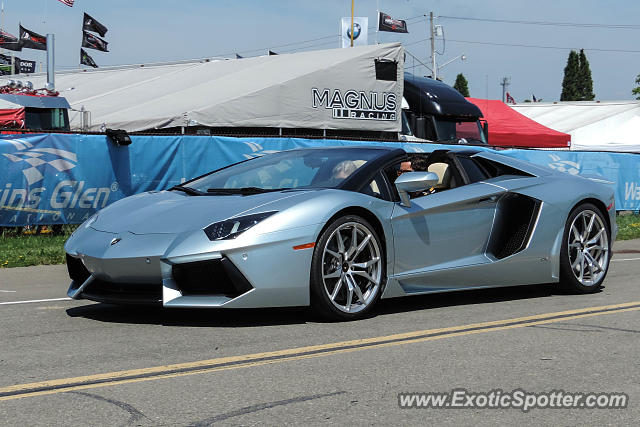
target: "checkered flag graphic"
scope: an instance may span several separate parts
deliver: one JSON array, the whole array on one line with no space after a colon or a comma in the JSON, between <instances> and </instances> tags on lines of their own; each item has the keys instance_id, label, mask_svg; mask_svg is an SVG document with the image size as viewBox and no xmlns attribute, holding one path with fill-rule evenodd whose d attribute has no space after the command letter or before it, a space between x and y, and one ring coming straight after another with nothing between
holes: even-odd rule
<instances>
[{"instance_id":1,"label":"checkered flag graphic","mask_svg":"<svg viewBox=\"0 0 640 427\"><path fill-rule=\"evenodd\" d=\"M27 180L28 185L32 185L44 179L43 173L47 165L61 172L75 168L77 161L77 157L75 153L64 150L52 148L32 148L32 144L23 140L6 140L13 145L19 150L13 154L2 154L13 162L25 162L28 167L22 171ZM47 160L53 158L52 160Z\"/></svg>"}]
</instances>

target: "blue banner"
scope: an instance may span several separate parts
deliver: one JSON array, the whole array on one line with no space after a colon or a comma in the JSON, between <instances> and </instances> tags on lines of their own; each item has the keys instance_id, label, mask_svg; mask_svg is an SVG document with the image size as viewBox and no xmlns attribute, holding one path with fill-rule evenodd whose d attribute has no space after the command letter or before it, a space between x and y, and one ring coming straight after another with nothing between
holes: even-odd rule
<instances>
[{"instance_id":1,"label":"blue banner","mask_svg":"<svg viewBox=\"0 0 640 427\"><path fill-rule=\"evenodd\" d=\"M206 136L132 136L132 145L119 147L102 135L56 134L35 135L3 135L0 141L0 226L15 226L69 223L81 223L96 211L117 200L144 191L165 189L212 170L243 160L277 151L301 147L340 145L362 145L381 144L403 148L407 151L430 151L444 146L438 144L392 143L334 140L316 140L296 138L241 138ZM640 156L635 154L617 153L529 150L504 150L499 153L572 174L599 175L616 183L616 209L621 210L640 210Z\"/></svg>"}]
</instances>

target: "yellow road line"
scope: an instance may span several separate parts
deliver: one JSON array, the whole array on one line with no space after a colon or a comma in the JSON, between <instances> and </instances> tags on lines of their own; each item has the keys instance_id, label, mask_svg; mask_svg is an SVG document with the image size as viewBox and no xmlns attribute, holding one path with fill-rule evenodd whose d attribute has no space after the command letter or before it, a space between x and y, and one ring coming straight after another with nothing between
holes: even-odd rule
<instances>
[{"instance_id":1,"label":"yellow road line","mask_svg":"<svg viewBox=\"0 0 640 427\"><path fill-rule=\"evenodd\" d=\"M391 335L280 350L276 351L218 358L191 362L128 370L9 386L0 388L0 401L53 394L71 391L132 383L257 366L357 351L372 348L380 348L495 331L505 330L614 313L620 313L640 310L640 301L626 303L570 310L502 320L470 324L452 327L416 331Z\"/></svg>"}]
</instances>

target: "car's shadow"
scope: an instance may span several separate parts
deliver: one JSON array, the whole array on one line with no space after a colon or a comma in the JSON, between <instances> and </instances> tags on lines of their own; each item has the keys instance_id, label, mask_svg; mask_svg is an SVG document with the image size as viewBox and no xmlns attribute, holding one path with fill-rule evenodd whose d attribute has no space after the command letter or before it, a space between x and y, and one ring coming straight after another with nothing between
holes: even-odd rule
<instances>
[{"instance_id":1,"label":"car's shadow","mask_svg":"<svg viewBox=\"0 0 640 427\"><path fill-rule=\"evenodd\" d=\"M171 326L210 327L244 327L318 323L327 322L307 308L231 309L168 309L152 306L121 306L98 303L92 303L68 309L67 314L72 317L81 317L108 323L151 324ZM381 316L398 313L465 305L485 304L508 301L535 299L562 294L556 283L535 285L472 290L380 300L377 308L371 313L370 317Z\"/></svg>"},{"instance_id":2,"label":"car's shadow","mask_svg":"<svg viewBox=\"0 0 640 427\"><path fill-rule=\"evenodd\" d=\"M300 324L310 321L312 317L308 309L300 307L290 308L250 309L236 309L164 308L160 306L149 306L115 305L100 303L91 303L87 305L67 309L67 314L72 317L81 317L104 322L135 324L152 324L170 326L212 327L243 327Z\"/></svg>"}]
</instances>

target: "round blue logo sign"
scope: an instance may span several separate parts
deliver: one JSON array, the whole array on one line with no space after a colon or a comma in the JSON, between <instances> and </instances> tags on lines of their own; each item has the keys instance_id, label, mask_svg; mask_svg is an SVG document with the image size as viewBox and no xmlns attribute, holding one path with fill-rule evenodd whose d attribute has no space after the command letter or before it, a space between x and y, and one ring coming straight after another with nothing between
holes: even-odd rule
<instances>
[{"instance_id":1,"label":"round blue logo sign","mask_svg":"<svg viewBox=\"0 0 640 427\"><path fill-rule=\"evenodd\" d=\"M354 23L353 26L354 31L353 38L354 40L358 38L361 33L361 28L360 24L356 23ZM347 30L347 38L351 39L351 29L350 26Z\"/></svg>"}]
</instances>

